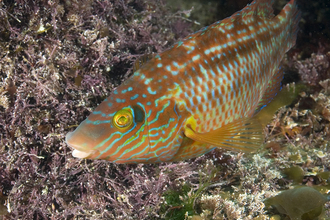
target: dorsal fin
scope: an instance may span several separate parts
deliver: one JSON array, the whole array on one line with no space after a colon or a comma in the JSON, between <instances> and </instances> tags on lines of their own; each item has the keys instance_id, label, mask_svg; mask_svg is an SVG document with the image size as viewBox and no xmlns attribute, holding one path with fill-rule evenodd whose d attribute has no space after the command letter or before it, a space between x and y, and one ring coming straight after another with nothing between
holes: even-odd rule
<instances>
[{"instance_id":1,"label":"dorsal fin","mask_svg":"<svg viewBox=\"0 0 330 220\"><path fill-rule=\"evenodd\" d=\"M155 56L152 54L145 54L143 55L136 59L136 60L133 65L133 72L137 71L138 70L151 59Z\"/></svg>"},{"instance_id":2,"label":"dorsal fin","mask_svg":"<svg viewBox=\"0 0 330 220\"><path fill-rule=\"evenodd\" d=\"M243 9L239 12L243 17L248 16L257 16L266 18L270 18L274 17L273 11L273 7L272 6L274 2L274 0L255 0L250 4L248 5Z\"/></svg>"},{"instance_id":3,"label":"dorsal fin","mask_svg":"<svg viewBox=\"0 0 330 220\"><path fill-rule=\"evenodd\" d=\"M273 8L274 0L255 0L256 2L255 11L257 15L261 17L270 18L274 16L273 12Z\"/></svg>"}]
</instances>

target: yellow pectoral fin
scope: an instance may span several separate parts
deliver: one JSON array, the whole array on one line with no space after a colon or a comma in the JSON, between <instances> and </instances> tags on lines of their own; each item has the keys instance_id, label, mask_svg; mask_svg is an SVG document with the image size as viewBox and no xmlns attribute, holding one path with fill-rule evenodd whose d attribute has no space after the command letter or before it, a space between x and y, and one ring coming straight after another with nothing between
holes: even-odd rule
<instances>
[{"instance_id":1,"label":"yellow pectoral fin","mask_svg":"<svg viewBox=\"0 0 330 220\"><path fill-rule=\"evenodd\" d=\"M188 124L185 128L184 132L186 136L196 141L213 145L226 149L236 151L252 152L260 148L262 143L264 139L262 126L256 117L251 118L245 118L237 120L226 125L218 129L205 133L199 133L194 131L192 127Z\"/></svg>"}]
</instances>

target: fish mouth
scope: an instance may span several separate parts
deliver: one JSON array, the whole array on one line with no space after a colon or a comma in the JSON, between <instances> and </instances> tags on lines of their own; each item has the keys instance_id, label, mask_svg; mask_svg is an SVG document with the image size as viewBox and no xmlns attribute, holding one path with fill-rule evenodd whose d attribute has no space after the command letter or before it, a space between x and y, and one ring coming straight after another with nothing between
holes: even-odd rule
<instances>
[{"instance_id":1,"label":"fish mouth","mask_svg":"<svg viewBox=\"0 0 330 220\"><path fill-rule=\"evenodd\" d=\"M82 159L87 158L89 158L91 155L95 154L96 150L88 150L84 147L83 146L72 143L72 136L74 132L69 132L66 136L65 141L68 146L72 148L73 148L72 156L78 158Z\"/></svg>"},{"instance_id":2,"label":"fish mouth","mask_svg":"<svg viewBox=\"0 0 330 220\"><path fill-rule=\"evenodd\" d=\"M91 151L87 152L81 151L74 149L72 153L72 155L73 157L82 159L87 158L93 154L94 154L95 151Z\"/></svg>"}]
</instances>

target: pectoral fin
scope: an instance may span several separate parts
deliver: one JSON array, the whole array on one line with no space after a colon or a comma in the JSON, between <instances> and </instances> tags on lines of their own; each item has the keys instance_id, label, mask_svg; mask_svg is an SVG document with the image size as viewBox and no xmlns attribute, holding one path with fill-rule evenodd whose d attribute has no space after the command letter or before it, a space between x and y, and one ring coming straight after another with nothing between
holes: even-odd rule
<instances>
[{"instance_id":1,"label":"pectoral fin","mask_svg":"<svg viewBox=\"0 0 330 220\"><path fill-rule=\"evenodd\" d=\"M203 143L209 144L230 150L237 151L251 152L255 151L260 147L263 142L263 130L261 125L257 119L253 117L254 118L245 118L237 120L226 125L218 129L205 133L199 133L193 130L193 128L188 124L186 127L184 132L186 136L196 141Z\"/></svg>"}]
</instances>

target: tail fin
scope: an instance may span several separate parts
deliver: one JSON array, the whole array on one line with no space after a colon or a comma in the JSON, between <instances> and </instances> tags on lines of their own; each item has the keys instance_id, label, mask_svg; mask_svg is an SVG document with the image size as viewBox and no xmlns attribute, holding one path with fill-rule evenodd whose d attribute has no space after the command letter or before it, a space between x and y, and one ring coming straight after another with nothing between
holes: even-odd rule
<instances>
[{"instance_id":1,"label":"tail fin","mask_svg":"<svg viewBox=\"0 0 330 220\"><path fill-rule=\"evenodd\" d=\"M292 47L295 45L298 31L298 27L299 21L301 17L301 12L299 11L295 0L290 0L290 2L286 4L284 8L282 10L276 17L279 21L281 23L284 25L284 32L282 33L290 33L285 37L287 38L282 41L287 43L286 51L287 51Z\"/></svg>"}]
</instances>

